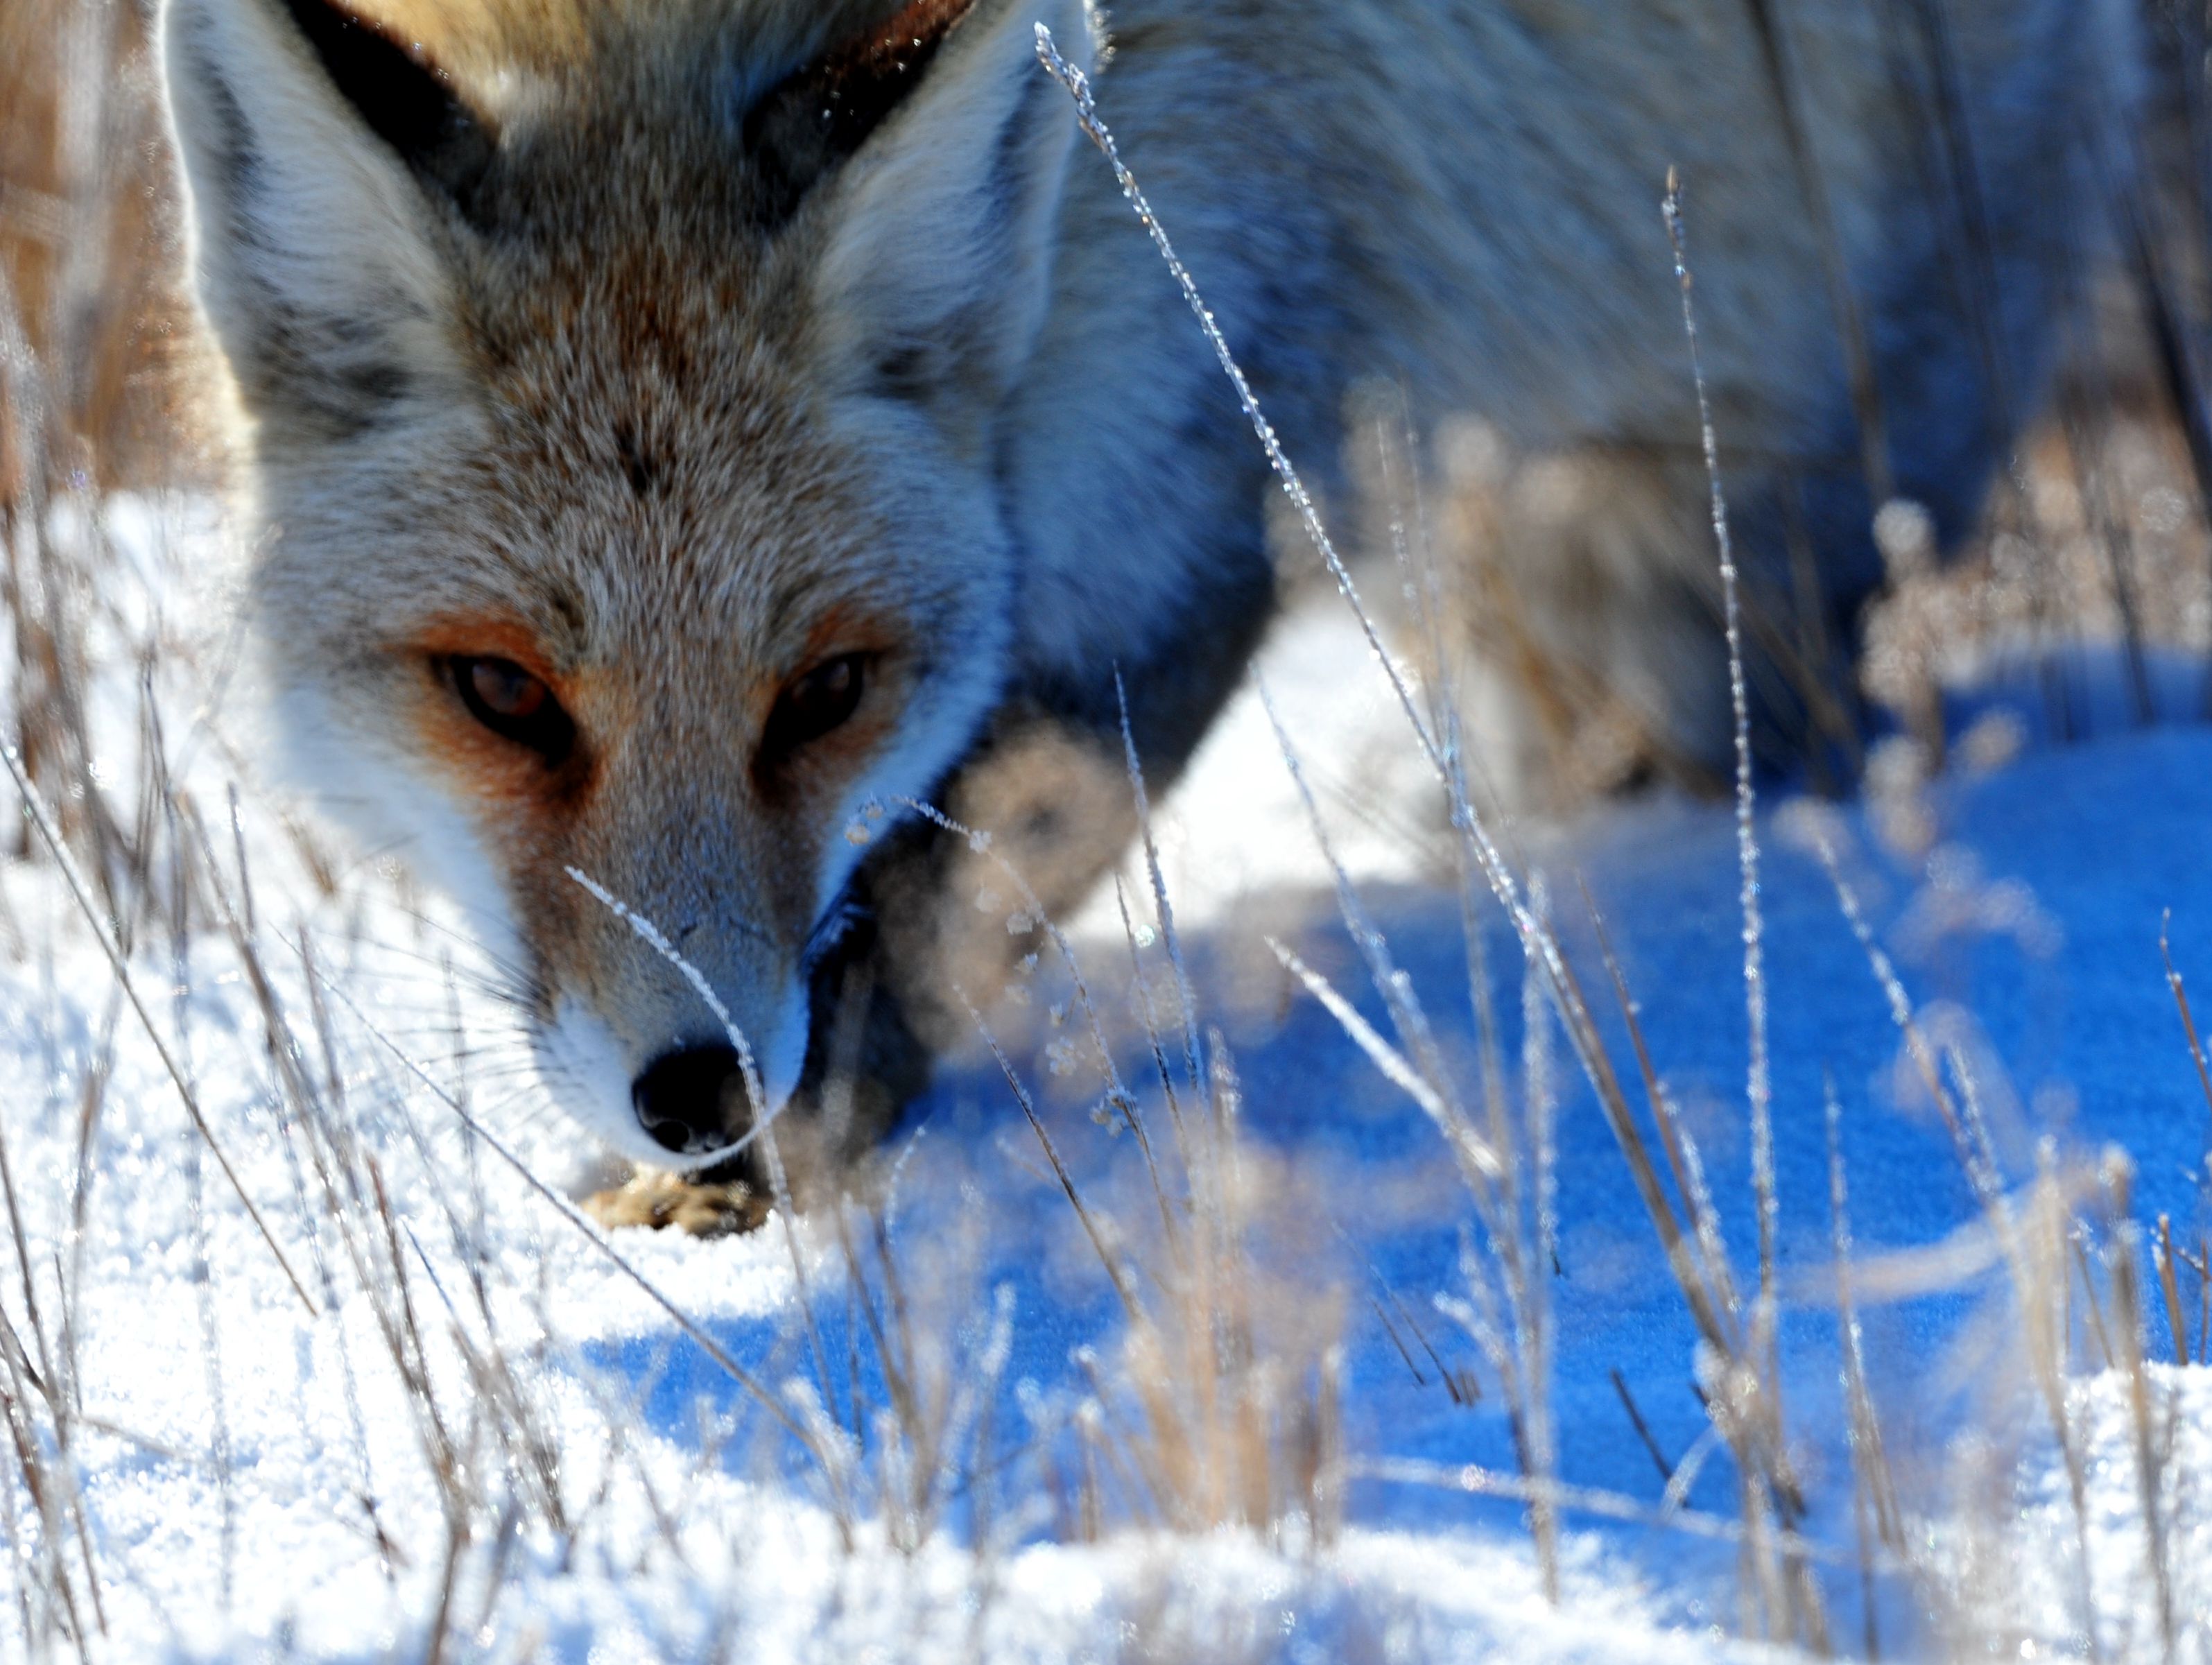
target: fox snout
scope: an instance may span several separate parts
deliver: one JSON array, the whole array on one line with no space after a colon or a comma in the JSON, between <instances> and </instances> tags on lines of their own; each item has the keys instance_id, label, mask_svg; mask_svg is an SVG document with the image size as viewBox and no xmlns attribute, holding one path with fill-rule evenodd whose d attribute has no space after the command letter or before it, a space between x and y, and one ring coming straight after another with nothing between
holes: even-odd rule
<instances>
[{"instance_id":1,"label":"fox snout","mask_svg":"<svg viewBox=\"0 0 2212 1665\"><path fill-rule=\"evenodd\" d=\"M619 1154L658 1165L695 1169L723 1160L790 1098L802 1072L809 1036L805 966L763 944L734 958L696 931L687 935L695 959L663 935L626 909L607 920L629 944L602 932L594 949L535 946L544 999L532 1027L541 1074L565 1111ZM579 889L585 908L599 909L602 903Z\"/></svg>"},{"instance_id":2,"label":"fox snout","mask_svg":"<svg viewBox=\"0 0 2212 1665\"><path fill-rule=\"evenodd\" d=\"M632 1081L631 1100L640 1127L654 1143L678 1158L707 1157L732 1143L736 1131L750 1127L757 1115L738 1051L725 1043L680 1047L662 1054Z\"/></svg>"},{"instance_id":3,"label":"fox snout","mask_svg":"<svg viewBox=\"0 0 2212 1665\"><path fill-rule=\"evenodd\" d=\"M623 1154L664 1165L701 1166L718 1160L789 1099L801 1076L809 1040L808 982L813 951L825 937L818 924L819 817L759 792L741 760L666 715L610 743L596 784L576 802L534 818L505 808L504 836L495 834L523 956L538 987L534 1032L544 1075L568 1111Z\"/></svg>"},{"instance_id":4,"label":"fox snout","mask_svg":"<svg viewBox=\"0 0 2212 1665\"><path fill-rule=\"evenodd\" d=\"M534 1040L544 1077L567 1112L622 1155L664 1166L697 1168L724 1160L788 1099L799 1079L808 1040L803 969L764 964L709 979L687 956L672 963L661 952L668 939L639 939L636 955L617 950L579 977L574 966L547 969L544 979L579 985L556 994L535 1025ZM710 965L723 956L701 954Z\"/></svg>"}]
</instances>

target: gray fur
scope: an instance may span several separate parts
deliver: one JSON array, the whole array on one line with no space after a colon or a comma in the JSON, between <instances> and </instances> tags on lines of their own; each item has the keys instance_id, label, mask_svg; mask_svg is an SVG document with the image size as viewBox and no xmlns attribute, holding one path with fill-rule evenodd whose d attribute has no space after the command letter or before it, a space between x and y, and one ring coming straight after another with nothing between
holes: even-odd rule
<instances>
[{"instance_id":1,"label":"gray fur","mask_svg":"<svg viewBox=\"0 0 2212 1665\"><path fill-rule=\"evenodd\" d=\"M611 1143L639 1148L619 1100L629 1075L705 1021L684 981L560 875L574 864L682 939L764 1056L773 1099L792 1091L850 884L876 903L880 1036L945 1031L931 998L975 946L966 857L867 819L868 805L925 792L1030 829L1048 900L1079 892L1127 831L1113 737L1118 671L1148 768L1171 775L1235 683L1273 604L1263 462L1172 282L1027 48L1037 17L1079 58L1092 50L1079 0L980 0L858 149L807 150L799 112L745 125L773 88L890 9L876 0L485 0L477 10L376 9L428 51L494 144L464 197L379 138L337 92L276 0L167 0L166 59L192 199L199 291L245 396L262 520L254 612L307 768L358 821L404 840L497 920L533 973L527 1002L565 1102ZM1726 743L1694 405L1657 199L1670 164L1684 171L1711 389L1756 599L1781 593L1785 524L1811 538L1825 623L1845 628L1879 578L1844 355L1820 254L1746 0L1127 0L1103 20L1099 100L1294 455L1331 477L1350 391L1376 379L1402 387L1427 432L1470 418L1574 495L1505 501L1510 582L1534 629L1605 669L1673 757L1713 761ZM2068 270L2097 236L2079 141L2130 104L2133 45L2124 0L1808 0L1778 8L1855 299L1866 316L1898 487L1958 528L2043 383ZM497 621L574 691L591 784L564 797L494 756L477 773L421 645L456 621ZM863 615L885 643L867 744L786 792L752 758L764 700ZM799 134L782 159L746 151L746 132Z\"/></svg>"}]
</instances>

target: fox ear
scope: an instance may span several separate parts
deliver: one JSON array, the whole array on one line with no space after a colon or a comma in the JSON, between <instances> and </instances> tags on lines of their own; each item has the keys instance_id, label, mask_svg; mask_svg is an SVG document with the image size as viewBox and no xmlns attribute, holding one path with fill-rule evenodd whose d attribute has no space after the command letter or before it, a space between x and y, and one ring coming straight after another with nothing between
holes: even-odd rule
<instances>
[{"instance_id":1,"label":"fox ear","mask_svg":"<svg viewBox=\"0 0 2212 1665\"><path fill-rule=\"evenodd\" d=\"M1037 64L1035 27L1044 22L1068 59L1087 68L1092 56L1091 23L1082 0L982 0L950 28L921 83L860 146L834 185L833 228L816 278L818 326L829 355L857 389L936 406L956 401L969 413L996 403L1028 355L1047 307L1053 230L1076 125L1071 100Z\"/></svg>"},{"instance_id":2,"label":"fox ear","mask_svg":"<svg viewBox=\"0 0 2212 1665\"><path fill-rule=\"evenodd\" d=\"M844 40L777 83L744 114L741 138L756 179L755 217L771 227L787 220L810 191L848 160L915 90L951 31L974 9L975 0L911 0L884 23Z\"/></svg>"},{"instance_id":3,"label":"fox ear","mask_svg":"<svg viewBox=\"0 0 2212 1665\"><path fill-rule=\"evenodd\" d=\"M439 220L462 213L491 153L492 133L424 58L329 0L167 0L161 29L169 102L191 200L191 254L201 299L268 441L343 436L379 424L420 394L443 362L449 285L436 252Z\"/></svg>"}]
</instances>

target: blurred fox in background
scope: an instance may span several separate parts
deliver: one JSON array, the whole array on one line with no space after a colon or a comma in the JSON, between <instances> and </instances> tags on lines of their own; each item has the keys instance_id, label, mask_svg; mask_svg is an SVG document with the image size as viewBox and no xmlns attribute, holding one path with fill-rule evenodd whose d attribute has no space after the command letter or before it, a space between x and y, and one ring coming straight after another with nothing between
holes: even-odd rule
<instances>
[{"instance_id":1,"label":"blurred fox in background","mask_svg":"<svg viewBox=\"0 0 2212 1665\"><path fill-rule=\"evenodd\" d=\"M1039 22L1079 65L1290 450L1330 482L1356 385L1401 389L1414 427L1544 463L1504 501L1501 605L1531 639L1601 675L1649 772L1724 769L1730 732L1694 394L1657 199L1669 164L1686 177L1705 362L1752 599L1760 744L1773 757L1805 744L1826 699L1794 643L1843 643L1881 577L1875 509L1908 499L1942 539L1963 528L2049 378L2057 330L2107 240L2100 208L2130 190L2136 48L2129 7L2105 0L1132 0L1100 15L1067 0L167 0L162 42L199 298L237 384L258 525L249 605L300 766L369 837L401 842L489 921L556 1097L610 1147L662 1165L710 1166L759 1116L857 1075L846 1144L879 1130L952 1032L976 936L975 853L912 816L923 799L994 829L1051 907L1080 894L1130 833L1121 714L1152 783L1172 778L1239 678L1276 599L1264 459L1175 286L1035 53ZM574 877L580 873L656 925L726 1006L756 1078L687 978Z\"/></svg>"}]
</instances>

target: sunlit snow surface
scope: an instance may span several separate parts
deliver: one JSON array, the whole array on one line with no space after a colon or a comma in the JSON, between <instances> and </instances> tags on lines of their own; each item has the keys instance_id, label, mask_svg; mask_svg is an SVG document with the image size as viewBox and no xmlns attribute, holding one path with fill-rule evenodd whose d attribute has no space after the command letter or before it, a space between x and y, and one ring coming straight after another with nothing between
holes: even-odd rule
<instances>
[{"instance_id":1,"label":"sunlit snow surface","mask_svg":"<svg viewBox=\"0 0 2212 1665\"><path fill-rule=\"evenodd\" d=\"M593 1238L472 1141L400 1051L563 1188L590 1165L535 1092L499 1008L470 993L468 950L371 869L314 895L262 786L246 781L240 815L260 953L311 1071L327 1076L295 944L304 935L353 1010L331 1012L345 1118L385 1188L437 1423L407 1385L355 1263L375 1212L333 1225L304 1133L283 1112L258 1002L216 924L188 947L142 943L132 978L306 1294L293 1288L185 1117L179 1092L48 865L4 874L12 953L0 970L0 1123L32 1272L27 1296L10 1232L0 1303L40 1372L71 1378L82 1522L8 1492L6 1648L75 1653L41 1625L56 1530L70 1568L94 1657L419 1657L442 1616L448 1656L737 1660L1651 1661L1742 1657L1733 1551L1664 1528L1570 1516L1562 1603L1547 1604L1518 1507L1371 1474L1379 1464L1516 1466L1497 1395L1456 1405L1441 1379L1477 1357L1434 1297L1454 1292L1466 1206L1432 1129L1259 947L1262 930L1285 932L1378 1022L1256 697L1244 697L1158 817L1202 1009L1237 1060L1254 1160L1281 1176L1266 1240L1289 1300L1342 1288L1348 1528L1333 1547L1120 1526L1100 1545L1058 1545L1052 1487L1026 1453L1085 1398L1080 1348L1110 1355L1120 1321L1094 1259L997 1070L963 1060L897 1134L890 1242L917 1281L912 1303L978 1382L992 1467L949 1486L939 1528L916 1549L872 1505L842 1540L834 1491ZM1912 797L1911 860L1885 853L1881 811L1784 809L1764 824L1790 1411L1840 1644L1863 1637L1832 1316L1824 1076L1836 1081L1861 1254L1936 1243L1974 1219L1969 1188L1902 1066L1897 1031L1803 831L1825 824L1926 1018L1977 1060L2008 1173L2032 1175L2038 1137L2133 1152L2138 1212L2195 1242L2208 1115L2158 957L2167 909L2176 962L2212 990L2212 732L2178 727L2026 753ZM1750 1241L1734 829L1724 810L1658 800L1511 837L1516 860L1543 870L1571 953L1591 951L1584 880L1620 950L1655 1056L1698 1137L1741 1261ZM2080 1650L2076 1529L2063 1475L2002 1367L2003 1328L1978 1285L1870 1312L1866 1342L1901 1467L1949 1500L1978 1453L1989 1513L1929 1526L1989 1609L2044 1656ZM1661 1474L1625 1413L1616 1371L1670 1462L1698 1439L1694 1342L1605 1124L1562 1053L1557 1403L1563 1480L1657 1506ZM1467 957L1419 757L1349 623L1328 613L1289 621L1262 669L1346 862L1446 1036L1467 1035ZM634 1267L801 1415L822 1399L806 1315L817 1321L836 1419L883 1395L859 1352L833 1236L821 1221L709 1243L632 1231L613 1240ZM2092 1572L2106 1657L2160 1658L2162 1644L2123 1384L2081 1384ZM1049 1018L1066 986L1046 964L1028 1008L1000 1013L1046 1124L1095 1206L1142 1218L1132 1149L1091 1118L1098 1091ZM2212 1394L2189 1373L2153 1379L2179 1457L2160 1481L2180 1658L2201 1657L2212 1600ZM203 810L225 801L227 714L198 726L210 679L177 666L171 739ZM1127 963L1110 899L1085 911L1078 941L1102 1006L1127 1009ZM457 1549L433 1470L444 1462L483 1498L556 1497L565 1532L535 1506L477 1518ZM1938 1657L1943 1637L1895 1577L1875 1604L1886 1654ZM1485 921L1507 1056L1518 1069L1518 957L1495 917ZM98 1125L79 1189L83 1082L112 1048ZM1731 1516L1734 1479L1713 1461L1689 1502ZM497 1393L471 1377L454 1334L511 1372ZM125 759L134 722L125 676L108 714ZM520 1417L545 1448L519 1457L495 1433Z\"/></svg>"}]
</instances>

